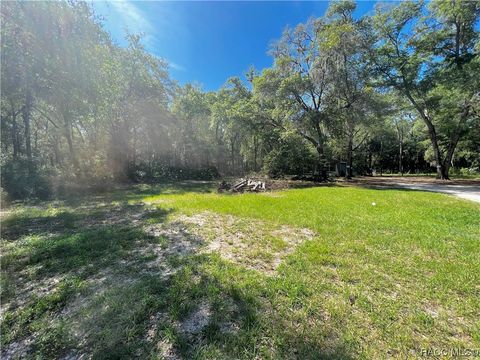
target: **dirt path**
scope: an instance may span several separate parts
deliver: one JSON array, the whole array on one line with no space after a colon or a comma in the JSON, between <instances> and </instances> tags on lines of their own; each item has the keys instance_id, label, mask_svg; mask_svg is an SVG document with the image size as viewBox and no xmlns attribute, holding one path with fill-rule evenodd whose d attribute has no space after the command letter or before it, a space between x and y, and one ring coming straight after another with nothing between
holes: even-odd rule
<instances>
[{"instance_id":1,"label":"dirt path","mask_svg":"<svg viewBox=\"0 0 480 360\"><path fill-rule=\"evenodd\" d=\"M432 178L424 177L360 177L348 182L356 184L375 187L382 187L399 188L424 191L439 192L456 196L460 198L476 202L480 202L480 180L455 180L446 182Z\"/></svg>"}]
</instances>

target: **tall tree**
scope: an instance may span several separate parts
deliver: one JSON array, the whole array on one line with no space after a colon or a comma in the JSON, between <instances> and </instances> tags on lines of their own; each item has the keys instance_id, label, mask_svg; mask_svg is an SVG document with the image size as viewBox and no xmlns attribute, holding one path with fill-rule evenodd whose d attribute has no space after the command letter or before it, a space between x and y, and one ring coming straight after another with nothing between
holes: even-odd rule
<instances>
[{"instance_id":1,"label":"tall tree","mask_svg":"<svg viewBox=\"0 0 480 360\"><path fill-rule=\"evenodd\" d=\"M375 52L370 55L373 67L384 80L384 85L392 87L406 97L426 125L432 148L438 179L448 179L452 156L459 140L468 128L468 121L473 115L473 107L479 94L478 77L474 75L479 71L478 49L474 47L478 39L478 32L475 28L478 21L480 6L477 1L433 1L426 10L421 3L407 2L392 6L378 7L372 22L375 36L373 40ZM427 9L427 17L422 16Z\"/></svg>"},{"instance_id":2,"label":"tall tree","mask_svg":"<svg viewBox=\"0 0 480 360\"><path fill-rule=\"evenodd\" d=\"M342 138L346 140L347 173L347 178L353 177L353 153L367 138L366 126L360 126L368 121L373 122L377 116L372 115L371 111L374 107L374 101L377 97L372 87L368 85L369 73L364 60L366 55L362 42L361 33L364 21L354 19L353 13L356 7L355 2L348 0L332 2L326 14L325 21L319 28L319 46L321 53L328 54L327 61L332 92L332 114L330 122L331 127L337 127Z\"/></svg>"},{"instance_id":3,"label":"tall tree","mask_svg":"<svg viewBox=\"0 0 480 360\"><path fill-rule=\"evenodd\" d=\"M329 54L323 54L319 47L321 33L320 29L323 24L323 19L311 19L305 24L299 24L295 29L286 29L281 38L273 47L271 52L274 58L275 66L271 69L264 70L261 75L253 79L254 90L260 102L269 104L270 110L263 115L274 125L292 127L304 138L310 142L317 149L319 174L322 178L326 178L325 155L325 147L328 134L327 126L329 118L329 97L331 89L331 80L329 76Z\"/></svg>"}]
</instances>

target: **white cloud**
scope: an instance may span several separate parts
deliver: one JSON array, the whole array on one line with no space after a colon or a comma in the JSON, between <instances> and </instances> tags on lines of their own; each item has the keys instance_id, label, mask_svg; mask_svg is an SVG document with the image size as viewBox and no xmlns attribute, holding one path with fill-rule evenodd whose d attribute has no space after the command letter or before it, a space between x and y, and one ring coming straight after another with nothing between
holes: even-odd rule
<instances>
[{"instance_id":1,"label":"white cloud","mask_svg":"<svg viewBox=\"0 0 480 360\"><path fill-rule=\"evenodd\" d=\"M167 60L166 60L171 68L178 71L186 71L186 68L183 66L174 62Z\"/></svg>"},{"instance_id":2,"label":"white cloud","mask_svg":"<svg viewBox=\"0 0 480 360\"><path fill-rule=\"evenodd\" d=\"M188 43L188 34L182 24L182 20L178 13L176 13L167 7L155 3L154 13L151 14L144 11L145 8L135 5L135 1L123 0L113 0L104 3L110 10L103 9L108 11L110 20L116 28L117 34L126 30L131 33L136 34L142 34L142 42L145 46L146 50L156 56L164 59L172 70L179 71L186 71L185 67L164 57L159 51L159 46L174 42L178 44L177 38L181 37L183 43ZM155 27L147 16L155 18Z\"/></svg>"},{"instance_id":3,"label":"white cloud","mask_svg":"<svg viewBox=\"0 0 480 360\"><path fill-rule=\"evenodd\" d=\"M167 63L169 68L177 71L181 71L182 72L188 70L184 66L172 61L169 59L164 57L160 54L155 51L151 51L151 55L152 54L157 57L162 59Z\"/></svg>"},{"instance_id":4,"label":"white cloud","mask_svg":"<svg viewBox=\"0 0 480 360\"><path fill-rule=\"evenodd\" d=\"M148 47L152 47L156 41L155 34L155 29L141 10L131 2L124 0L118 0L116 1L110 1L109 3L113 8L116 13L120 16L125 27L128 31L136 34L140 33L144 34L143 39L144 44Z\"/></svg>"}]
</instances>

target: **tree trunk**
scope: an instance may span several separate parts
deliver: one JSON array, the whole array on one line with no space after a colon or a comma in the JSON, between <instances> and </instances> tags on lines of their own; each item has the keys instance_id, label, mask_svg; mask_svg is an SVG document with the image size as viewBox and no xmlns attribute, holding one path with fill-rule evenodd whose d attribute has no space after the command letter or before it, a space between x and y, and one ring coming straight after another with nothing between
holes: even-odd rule
<instances>
[{"instance_id":1,"label":"tree trunk","mask_svg":"<svg viewBox=\"0 0 480 360\"><path fill-rule=\"evenodd\" d=\"M65 134L69 149L70 157L74 167L76 173L79 169L79 165L78 161L74 147L72 137L72 129L71 122L68 115L64 115L63 117L64 117Z\"/></svg>"},{"instance_id":2,"label":"tree trunk","mask_svg":"<svg viewBox=\"0 0 480 360\"><path fill-rule=\"evenodd\" d=\"M23 116L24 124L25 130L24 128L25 144L26 154L29 161L31 161L32 157L31 146L31 141L30 120L32 100L31 94L29 90L28 89L26 94L25 101L25 105L23 109Z\"/></svg>"},{"instance_id":3,"label":"tree trunk","mask_svg":"<svg viewBox=\"0 0 480 360\"><path fill-rule=\"evenodd\" d=\"M131 150L132 152L131 159L132 157L131 163L132 161L132 166L135 167L137 162L137 127L135 126L133 126L133 146Z\"/></svg>"},{"instance_id":4,"label":"tree trunk","mask_svg":"<svg viewBox=\"0 0 480 360\"><path fill-rule=\"evenodd\" d=\"M445 169L443 165L441 152L438 143L435 130L431 122L429 127L427 123L427 125L432 146L434 151L435 161L436 165L437 179L445 180L449 180L448 176L448 172L446 173L445 174Z\"/></svg>"},{"instance_id":5,"label":"tree trunk","mask_svg":"<svg viewBox=\"0 0 480 360\"><path fill-rule=\"evenodd\" d=\"M353 139L351 135L349 135L347 146L347 170L345 176L347 179L351 179L353 176Z\"/></svg>"},{"instance_id":6,"label":"tree trunk","mask_svg":"<svg viewBox=\"0 0 480 360\"><path fill-rule=\"evenodd\" d=\"M0 139L0 144L2 147L2 149L5 154L8 152L9 146L9 142L5 139L7 131L6 132L7 126L6 122L0 113L0 129L2 137Z\"/></svg>"},{"instance_id":7,"label":"tree trunk","mask_svg":"<svg viewBox=\"0 0 480 360\"><path fill-rule=\"evenodd\" d=\"M254 170L256 173L257 169L257 160L258 146L258 142L257 137L258 136L254 135Z\"/></svg>"},{"instance_id":8,"label":"tree trunk","mask_svg":"<svg viewBox=\"0 0 480 360\"><path fill-rule=\"evenodd\" d=\"M28 161L29 172L33 171L32 170L32 159L31 142L30 119L32 103L33 101L30 89L27 89L25 96L25 104L22 112L24 124L25 148Z\"/></svg>"},{"instance_id":9,"label":"tree trunk","mask_svg":"<svg viewBox=\"0 0 480 360\"><path fill-rule=\"evenodd\" d=\"M234 143L232 140L231 145L231 154L232 170L232 175L235 176L235 156L234 147Z\"/></svg>"},{"instance_id":10,"label":"tree trunk","mask_svg":"<svg viewBox=\"0 0 480 360\"><path fill-rule=\"evenodd\" d=\"M324 150L322 144L317 144L316 149L319 156L318 163L318 171L317 176L319 180L323 181L327 179L327 171L325 167L325 163Z\"/></svg>"},{"instance_id":11,"label":"tree trunk","mask_svg":"<svg viewBox=\"0 0 480 360\"><path fill-rule=\"evenodd\" d=\"M436 168L437 175L437 179L449 180L448 176L448 172L446 173L443 165L441 152L438 143L435 126L433 124L425 107L421 107L415 100L408 89L405 89L405 93L407 97L418 112L427 127L429 136L434 152Z\"/></svg>"},{"instance_id":12,"label":"tree trunk","mask_svg":"<svg viewBox=\"0 0 480 360\"><path fill-rule=\"evenodd\" d=\"M403 140L403 136L401 135L399 135L399 173L403 176Z\"/></svg>"},{"instance_id":13,"label":"tree trunk","mask_svg":"<svg viewBox=\"0 0 480 360\"><path fill-rule=\"evenodd\" d=\"M380 141L380 165L379 163L380 171L380 176L383 176L383 166L382 168L383 164L382 162L383 156L383 141Z\"/></svg>"},{"instance_id":14,"label":"tree trunk","mask_svg":"<svg viewBox=\"0 0 480 360\"><path fill-rule=\"evenodd\" d=\"M434 153L435 159L436 169L437 175L437 179L448 180L448 172L446 175L442 160L442 156L439 145L438 146L438 141L435 128L429 117L426 114L426 109L422 110L424 111L419 110L422 118L427 126L429 136Z\"/></svg>"},{"instance_id":15,"label":"tree trunk","mask_svg":"<svg viewBox=\"0 0 480 360\"><path fill-rule=\"evenodd\" d=\"M11 106L12 116L12 134L13 154L13 158L17 158L19 150L19 145L18 130L17 121L16 119L17 115L14 109L13 105Z\"/></svg>"},{"instance_id":16,"label":"tree trunk","mask_svg":"<svg viewBox=\"0 0 480 360\"><path fill-rule=\"evenodd\" d=\"M459 136L452 140L452 143L450 143L449 148L445 157L443 165L443 173L444 179L449 180L449 170L450 170L455 149L459 139Z\"/></svg>"},{"instance_id":17,"label":"tree trunk","mask_svg":"<svg viewBox=\"0 0 480 360\"><path fill-rule=\"evenodd\" d=\"M373 175L373 154L371 150L369 150L368 155L368 160L369 174L372 175Z\"/></svg>"},{"instance_id":18,"label":"tree trunk","mask_svg":"<svg viewBox=\"0 0 480 360\"><path fill-rule=\"evenodd\" d=\"M464 110L460 116L460 120L450 140L447 152L444 159L443 168L443 174L445 179L449 179L449 171L452 165L452 161L454 153L461 136L462 132L462 127L465 123L469 115L470 111L470 106L465 106Z\"/></svg>"},{"instance_id":19,"label":"tree trunk","mask_svg":"<svg viewBox=\"0 0 480 360\"><path fill-rule=\"evenodd\" d=\"M58 144L58 138L55 136L53 139L53 146L55 158L55 161L57 165L61 165L62 161Z\"/></svg>"}]
</instances>

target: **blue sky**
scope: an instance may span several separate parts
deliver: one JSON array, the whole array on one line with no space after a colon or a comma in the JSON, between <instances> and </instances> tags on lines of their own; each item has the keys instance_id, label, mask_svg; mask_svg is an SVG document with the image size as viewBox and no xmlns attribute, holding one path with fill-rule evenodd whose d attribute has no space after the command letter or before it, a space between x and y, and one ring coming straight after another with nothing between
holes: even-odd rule
<instances>
[{"instance_id":1,"label":"blue sky","mask_svg":"<svg viewBox=\"0 0 480 360\"><path fill-rule=\"evenodd\" d=\"M183 84L190 81L202 85L205 90L218 90L230 76L242 76L251 65L259 70L272 65L272 59L267 53L271 42L280 37L285 27L304 22L310 17L323 15L328 5L327 1L311 2L307 1L281 2L266 1L262 2L244 1L227 2L213 1L209 2L137 1L120 0L106 2L94 1L93 6L97 14L102 16L105 29L111 33L113 39L121 46L125 45L124 37L126 28L133 33L144 33L143 43L148 51L170 62L171 77ZM357 6L357 15L361 15L371 10L374 6L374 2L360 1Z\"/></svg>"}]
</instances>

